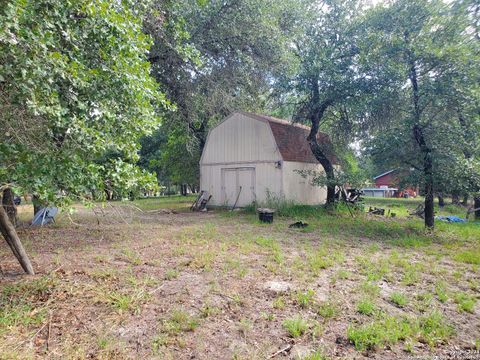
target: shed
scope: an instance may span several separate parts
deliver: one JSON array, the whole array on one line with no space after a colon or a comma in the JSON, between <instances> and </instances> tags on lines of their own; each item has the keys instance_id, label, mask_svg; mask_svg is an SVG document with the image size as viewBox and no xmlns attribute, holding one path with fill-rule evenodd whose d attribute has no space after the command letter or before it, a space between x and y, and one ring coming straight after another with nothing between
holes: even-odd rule
<instances>
[{"instance_id":1,"label":"shed","mask_svg":"<svg viewBox=\"0 0 480 360\"><path fill-rule=\"evenodd\" d=\"M238 197L237 206L245 206L255 202L260 204L265 203L269 196L309 205L322 204L326 199L326 188L312 185L310 180L303 177L294 170L312 170L323 173L323 168L314 157L306 140L310 129L306 126L267 116L243 112L235 112L210 130L200 161L200 190L208 191L212 196L209 205L218 206L233 206ZM321 133L318 140L324 144L330 144L327 134ZM330 153L331 162L337 163L335 157Z\"/></svg>"}]
</instances>

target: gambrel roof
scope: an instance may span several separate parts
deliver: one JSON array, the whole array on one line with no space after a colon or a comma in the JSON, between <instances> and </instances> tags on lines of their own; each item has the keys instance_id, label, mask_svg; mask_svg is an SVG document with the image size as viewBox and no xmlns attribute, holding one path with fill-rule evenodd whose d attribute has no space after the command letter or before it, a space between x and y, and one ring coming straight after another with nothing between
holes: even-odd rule
<instances>
[{"instance_id":1,"label":"gambrel roof","mask_svg":"<svg viewBox=\"0 0 480 360\"><path fill-rule=\"evenodd\" d=\"M311 151L309 144L306 140L310 132L310 127L289 121L269 116L245 112L237 112L254 120L267 122L271 129L275 141L284 161L312 163L318 163ZM325 133L319 132L317 136L318 142L322 146L331 162L337 165L338 161L333 152L329 136Z\"/></svg>"}]
</instances>

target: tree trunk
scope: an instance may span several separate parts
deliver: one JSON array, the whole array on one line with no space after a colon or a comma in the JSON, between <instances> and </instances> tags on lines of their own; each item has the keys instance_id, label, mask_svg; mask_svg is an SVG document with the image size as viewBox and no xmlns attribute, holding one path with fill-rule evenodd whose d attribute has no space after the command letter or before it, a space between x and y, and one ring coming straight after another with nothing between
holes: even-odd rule
<instances>
[{"instance_id":1,"label":"tree trunk","mask_svg":"<svg viewBox=\"0 0 480 360\"><path fill-rule=\"evenodd\" d=\"M34 216L41 210L43 206L42 205L39 200L38 196L34 195L32 197L32 201L34 209Z\"/></svg>"},{"instance_id":2,"label":"tree trunk","mask_svg":"<svg viewBox=\"0 0 480 360\"><path fill-rule=\"evenodd\" d=\"M8 215L2 206L0 206L0 231L15 256L18 260L24 271L28 274L33 275L34 271L30 261L19 238L13 225L10 221Z\"/></svg>"},{"instance_id":3,"label":"tree trunk","mask_svg":"<svg viewBox=\"0 0 480 360\"><path fill-rule=\"evenodd\" d=\"M474 198L474 208L479 210L475 211L475 218L476 220L480 220L480 199L480 195L476 195Z\"/></svg>"},{"instance_id":4,"label":"tree trunk","mask_svg":"<svg viewBox=\"0 0 480 360\"><path fill-rule=\"evenodd\" d=\"M460 203L460 198L458 193L452 193L452 204L455 205L459 205Z\"/></svg>"},{"instance_id":5,"label":"tree trunk","mask_svg":"<svg viewBox=\"0 0 480 360\"><path fill-rule=\"evenodd\" d=\"M464 206L468 206L469 196L468 194L465 194L462 201L462 205Z\"/></svg>"},{"instance_id":6,"label":"tree trunk","mask_svg":"<svg viewBox=\"0 0 480 360\"><path fill-rule=\"evenodd\" d=\"M422 112L420 104L420 95L418 83L418 79L415 56L410 50L407 50L408 61L410 66L409 73L409 77L412 87L412 96L414 123L412 130L415 140L419 146L421 154L423 155L423 170L425 181L425 226L430 229L434 229L434 192L433 169L432 151L427 142L425 137L424 130L421 125L421 116ZM408 32L404 32L405 42L409 43L409 36Z\"/></svg>"},{"instance_id":7,"label":"tree trunk","mask_svg":"<svg viewBox=\"0 0 480 360\"><path fill-rule=\"evenodd\" d=\"M13 191L9 188L6 188L3 192L2 205L5 210L10 221L15 228L17 225L17 210L16 206L14 202L14 195Z\"/></svg>"},{"instance_id":8,"label":"tree trunk","mask_svg":"<svg viewBox=\"0 0 480 360\"><path fill-rule=\"evenodd\" d=\"M335 177L333 164L323 151L318 143L317 138L320 122L329 106L333 104L332 100L328 99L319 104L318 109L315 105L315 110L313 110L310 119L312 124L309 135L307 138L313 155L322 166L325 172L327 179L327 195L326 204L328 207L334 204L335 200ZM314 89L314 96L312 100L313 104L318 104L320 98L317 85Z\"/></svg>"},{"instance_id":9,"label":"tree trunk","mask_svg":"<svg viewBox=\"0 0 480 360\"><path fill-rule=\"evenodd\" d=\"M437 194L439 207L444 207L445 205L445 203L444 198L442 193L439 193Z\"/></svg>"},{"instance_id":10,"label":"tree trunk","mask_svg":"<svg viewBox=\"0 0 480 360\"><path fill-rule=\"evenodd\" d=\"M326 174L327 180L327 197L326 202L327 206L333 205L335 200L335 179L334 168L331 162L323 152L316 139L310 140L310 147L312 152L317 160L322 166Z\"/></svg>"},{"instance_id":11,"label":"tree trunk","mask_svg":"<svg viewBox=\"0 0 480 360\"><path fill-rule=\"evenodd\" d=\"M181 184L180 187L181 191L181 195L183 196L187 196L187 185L185 184Z\"/></svg>"},{"instance_id":12,"label":"tree trunk","mask_svg":"<svg viewBox=\"0 0 480 360\"><path fill-rule=\"evenodd\" d=\"M427 228L434 229L434 190L433 171L433 167L432 154L430 149L427 145L424 137L423 132L420 127L416 126L414 128L414 135L423 155L423 160L425 184L425 204L424 202L425 210L425 225Z\"/></svg>"}]
</instances>

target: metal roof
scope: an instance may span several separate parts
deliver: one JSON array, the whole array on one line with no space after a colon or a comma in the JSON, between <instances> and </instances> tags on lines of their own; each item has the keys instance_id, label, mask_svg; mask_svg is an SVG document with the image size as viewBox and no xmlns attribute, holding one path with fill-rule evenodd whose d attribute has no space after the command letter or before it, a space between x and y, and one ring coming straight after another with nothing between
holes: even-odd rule
<instances>
[{"instance_id":1,"label":"metal roof","mask_svg":"<svg viewBox=\"0 0 480 360\"><path fill-rule=\"evenodd\" d=\"M245 112L237 112L243 115L256 120L267 122L270 126L271 130L280 152L284 161L290 161L312 163L318 163L311 150L307 140L310 131L310 127L301 124L295 123L285 120L263 115ZM333 148L329 136L325 133L319 132L317 136L318 141L329 160L334 164L338 164L338 160L333 153Z\"/></svg>"},{"instance_id":2,"label":"metal roof","mask_svg":"<svg viewBox=\"0 0 480 360\"><path fill-rule=\"evenodd\" d=\"M375 180L391 173L395 171L397 169L393 169L391 170L390 170L373 178Z\"/></svg>"}]
</instances>

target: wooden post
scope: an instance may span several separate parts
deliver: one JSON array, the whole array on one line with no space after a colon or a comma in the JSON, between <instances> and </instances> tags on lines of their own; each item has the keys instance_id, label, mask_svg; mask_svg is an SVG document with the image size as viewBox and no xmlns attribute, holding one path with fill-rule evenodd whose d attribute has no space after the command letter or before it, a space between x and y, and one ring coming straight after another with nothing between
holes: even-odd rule
<instances>
[{"instance_id":1,"label":"wooden post","mask_svg":"<svg viewBox=\"0 0 480 360\"><path fill-rule=\"evenodd\" d=\"M30 261L12 223L11 222L3 206L0 206L0 231L11 249L13 253L18 260L23 269L27 274L34 275L34 271Z\"/></svg>"}]
</instances>

